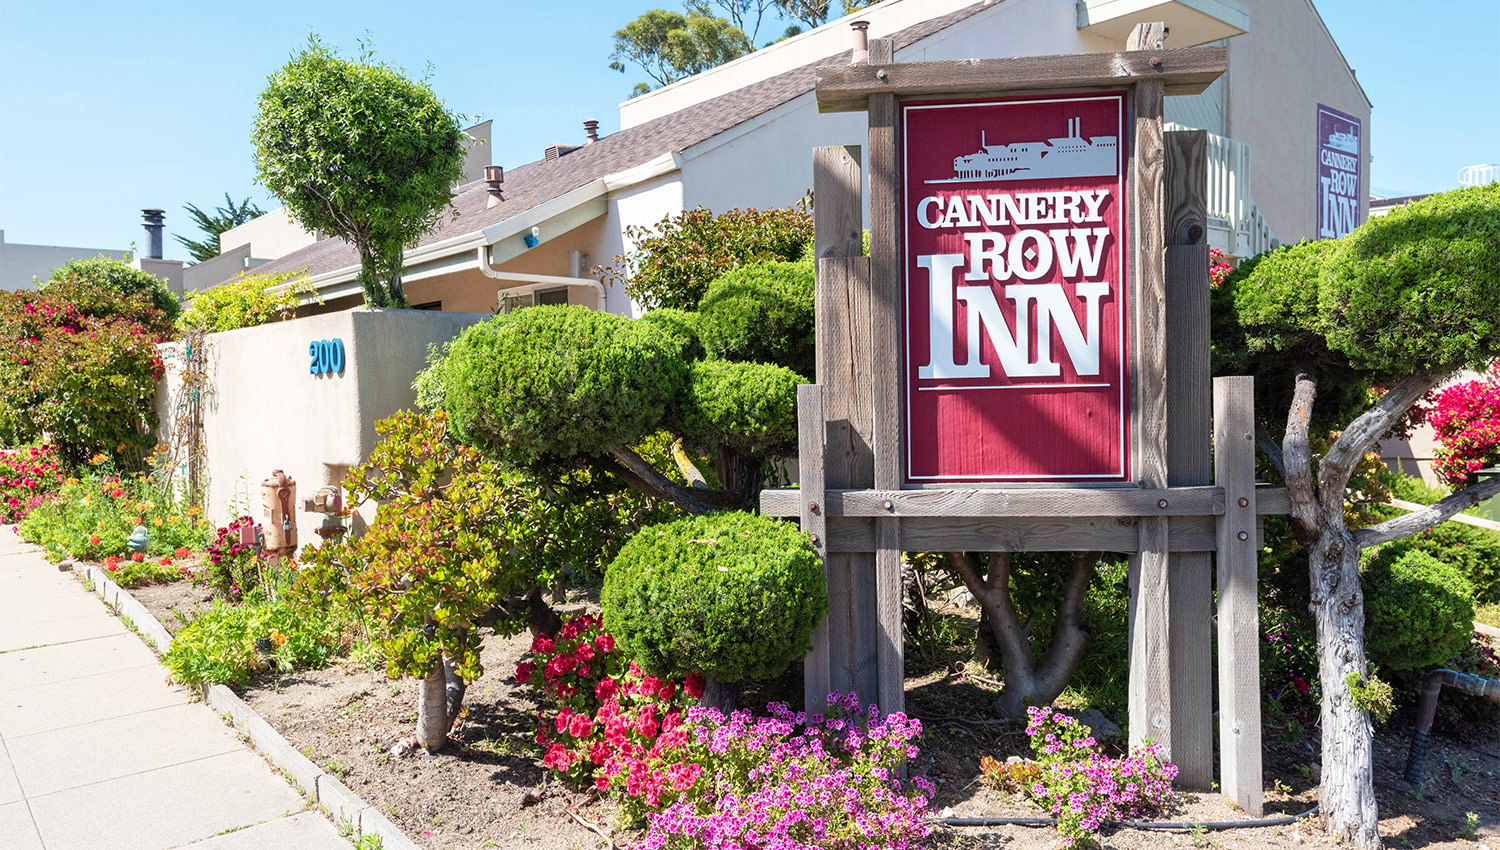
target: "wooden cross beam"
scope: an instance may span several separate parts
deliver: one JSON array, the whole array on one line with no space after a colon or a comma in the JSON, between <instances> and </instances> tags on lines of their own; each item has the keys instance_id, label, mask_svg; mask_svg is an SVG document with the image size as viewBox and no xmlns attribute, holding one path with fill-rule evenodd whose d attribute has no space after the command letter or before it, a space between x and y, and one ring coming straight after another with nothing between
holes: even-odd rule
<instances>
[{"instance_id":1,"label":"wooden cross beam","mask_svg":"<svg viewBox=\"0 0 1500 850\"><path fill-rule=\"evenodd\" d=\"M888 94L900 96L943 94L972 94L1121 86L1151 80L1161 82L1168 96L1199 94L1227 70L1227 48L1221 45L1189 48L910 63L887 63L823 67L816 70L816 91L820 113L867 111L871 95Z\"/></svg>"}]
</instances>

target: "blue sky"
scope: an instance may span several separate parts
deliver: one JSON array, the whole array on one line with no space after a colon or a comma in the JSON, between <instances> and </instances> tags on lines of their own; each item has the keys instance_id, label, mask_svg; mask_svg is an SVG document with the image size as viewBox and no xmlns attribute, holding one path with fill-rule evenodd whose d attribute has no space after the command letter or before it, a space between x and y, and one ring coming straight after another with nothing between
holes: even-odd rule
<instances>
[{"instance_id":1,"label":"blue sky","mask_svg":"<svg viewBox=\"0 0 1500 850\"><path fill-rule=\"evenodd\" d=\"M579 141L583 119L598 118L605 133L618 129L617 105L637 78L607 69L612 32L641 11L672 2L604 0L401 3L272 0L258 3L94 2L0 0L0 226L9 242L119 248L142 240L139 209L158 206L168 213L168 232L192 233L181 206L190 202L212 208L226 192L270 208L276 204L254 181L249 134L258 91L312 30L350 55L368 35L380 56L420 76L431 62L432 85L456 112L495 120L494 161L510 167L538 158L549 143ZM1373 188L1395 195L1453 188L1459 166L1500 160L1500 1L1318 0L1317 5L1372 100ZM186 253L169 239L168 257L183 258Z\"/></svg>"}]
</instances>

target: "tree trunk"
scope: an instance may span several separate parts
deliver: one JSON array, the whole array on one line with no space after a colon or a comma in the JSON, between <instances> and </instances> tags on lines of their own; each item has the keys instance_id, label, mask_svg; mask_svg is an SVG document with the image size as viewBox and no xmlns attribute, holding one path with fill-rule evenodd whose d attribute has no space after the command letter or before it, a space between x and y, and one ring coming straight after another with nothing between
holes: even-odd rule
<instances>
[{"instance_id":1,"label":"tree trunk","mask_svg":"<svg viewBox=\"0 0 1500 850\"><path fill-rule=\"evenodd\" d=\"M418 695L417 741L429 751L437 751L447 743L447 734L451 725L448 713L448 699L444 660L440 654L427 676L420 683Z\"/></svg>"},{"instance_id":2,"label":"tree trunk","mask_svg":"<svg viewBox=\"0 0 1500 850\"><path fill-rule=\"evenodd\" d=\"M1367 670L1364 639L1363 597L1359 581L1359 550L1348 530L1325 530L1311 548L1312 612L1315 618L1322 692L1321 718L1323 742L1320 804L1330 832L1336 839L1363 850L1375 850L1382 846L1378 833L1378 811L1373 782L1372 726L1367 713L1355 705L1346 679L1352 674L1363 678Z\"/></svg>"},{"instance_id":3,"label":"tree trunk","mask_svg":"<svg viewBox=\"0 0 1500 850\"><path fill-rule=\"evenodd\" d=\"M737 708L740 687L738 683L723 682L710 676L705 676L703 693L700 699L700 705L718 709L726 715Z\"/></svg>"}]
</instances>

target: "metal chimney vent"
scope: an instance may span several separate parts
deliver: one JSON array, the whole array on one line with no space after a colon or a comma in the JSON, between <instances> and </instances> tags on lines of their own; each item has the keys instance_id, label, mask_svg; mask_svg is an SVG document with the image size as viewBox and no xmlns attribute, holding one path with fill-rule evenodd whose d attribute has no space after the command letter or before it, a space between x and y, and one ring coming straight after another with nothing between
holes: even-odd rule
<instances>
[{"instance_id":1,"label":"metal chimney vent","mask_svg":"<svg viewBox=\"0 0 1500 850\"><path fill-rule=\"evenodd\" d=\"M164 210L149 208L142 211L144 222L144 227L148 235L148 250L147 259L163 259Z\"/></svg>"}]
</instances>

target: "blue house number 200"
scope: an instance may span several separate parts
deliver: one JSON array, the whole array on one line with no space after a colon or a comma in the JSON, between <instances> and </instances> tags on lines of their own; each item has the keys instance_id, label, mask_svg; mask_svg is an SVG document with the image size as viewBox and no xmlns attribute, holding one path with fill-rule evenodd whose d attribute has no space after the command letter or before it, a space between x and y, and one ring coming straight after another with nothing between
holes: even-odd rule
<instances>
[{"instance_id":1,"label":"blue house number 200","mask_svg":"<svg viewBox=\"0 0 1500 850\"><path fill-rule=\"evenodd\" d=\"M311 342L309 346L309 355L311 360L310 373L316 375L342 373L344 369L346 360L344 342L340 339L336 338L331 340L320 340Z\"/></svg>"}]
</instances>

